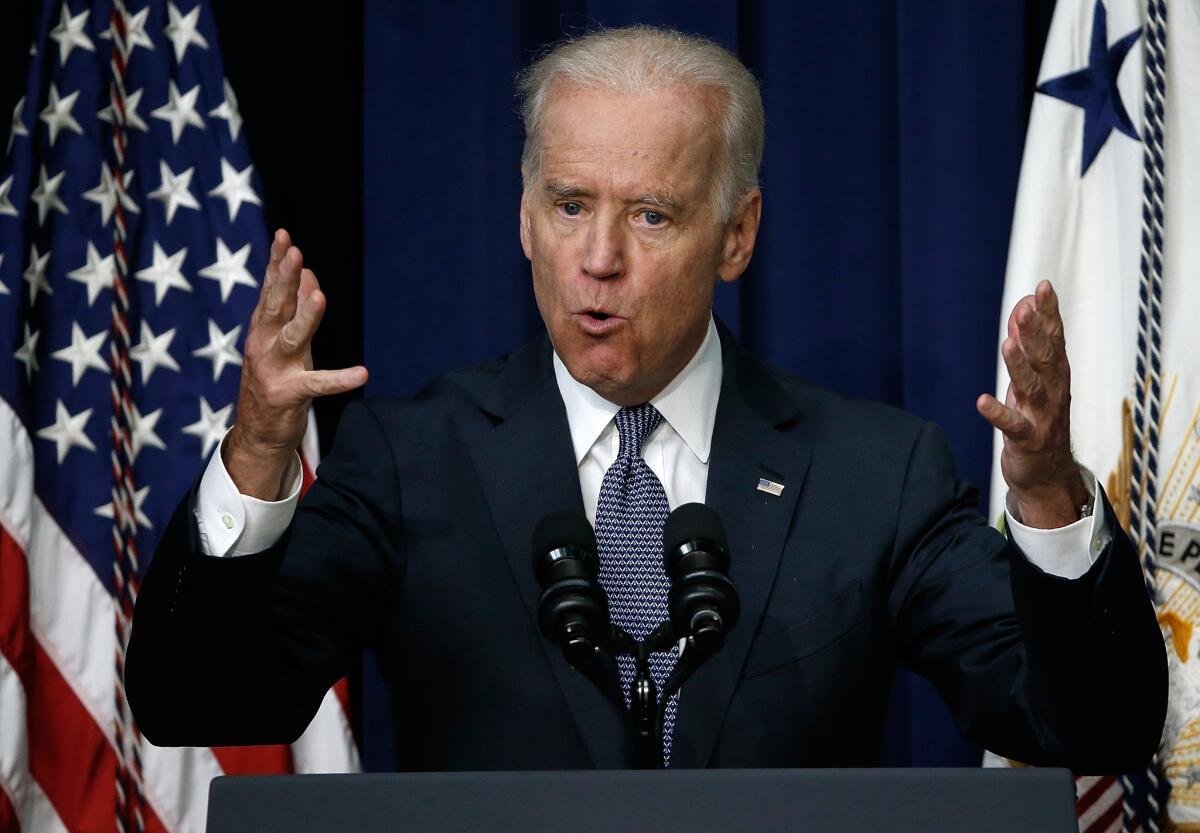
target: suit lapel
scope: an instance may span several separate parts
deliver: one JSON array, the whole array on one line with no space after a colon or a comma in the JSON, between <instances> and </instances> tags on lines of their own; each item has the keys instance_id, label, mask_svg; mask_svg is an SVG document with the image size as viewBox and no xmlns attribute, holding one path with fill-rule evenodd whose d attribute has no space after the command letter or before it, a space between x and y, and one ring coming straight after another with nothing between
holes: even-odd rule
<instances>
[{"instance_id":1,"label":"suit lapel","mask_svg":"<svg viewBox=\"0 0 1200 833\"><path fill-rule=\"evenodd\" d=\"M732 558L731 574L741 602L741 619L730 634L723 650L704 665L682 689L671 762L675 767L706 767L740 676L747 652L765 608L811 456L797 432L785 435L780 429L800 418L794 403L760 364L745 353L728 332L721 326L724 372L714 431L705 502L722 517ZM757 490L760 477L784 485L779 497Z\"/></svg>"},{"instance_id":2,"label":"suit lapel","mask_svg":"<svg viewBox=\"0 0 1200 833\"><path fill-rule=\"evenodd\" d=\"M703 666L682 690L671 763L678 767L706 767L768 598L811 456L799 433L781 431L801 418L793 401L758 362L745 353L725 328L718 324L723 348L723 379L712 443L706 501L723 518L732 557L731 575L741 600L742 614L723 651ZM532 569L531 537L535 524L548 512L565 509L584 511L566 413L554 379L549 342L544 338L512 355L482 407L495 422L470 451L512 574L536 632L539 591ZM540 637L545 654L593 761L599 769L629 766L626 717L601 696L584 676L568 667L557 647ZM756 490L760 477L784 485L782 495L775 496Z\"/></svg>"},{"instance_id":3,"label":"suit lapel","mask_svg":"<svg viewBox=\"0 0 1200 833\"><path fill-rule=\"evenodd\" d=\"M538 601L541 594L532 570L532 533L538 521L549 512L566 509L584 512L565 409L554 378L548 341L544 338L512 355L483 408L495 418L495 424L470 451L512 574L554 674L596 767L609 768L628 766L625 717L603 698L583 675L567 666L559 649L541 636L537 626Z\"/></svg>"}]
</instances>

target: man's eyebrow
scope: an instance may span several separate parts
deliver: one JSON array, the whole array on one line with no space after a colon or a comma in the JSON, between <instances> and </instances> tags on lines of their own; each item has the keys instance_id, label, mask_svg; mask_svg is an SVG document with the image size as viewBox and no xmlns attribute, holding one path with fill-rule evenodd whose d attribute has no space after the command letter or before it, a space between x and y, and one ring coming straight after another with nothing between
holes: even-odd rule
<instances>
[{"instance_id":1,"label":"man's eyebrow","mask_svg":"<svg viewBox=\"0 0 1200 833\"><path fill-rule=\"evenodd\" d=\"M679 203L666 194L651 192L641 194L635 198L635 202L642 203L677 212L682 208Z\"/></svg>"},{"instance_id":2,"label":"man's eyebrow","mask_svg":"<svg viewBox=\"0 0 1200 833\"><path fill-rule=\"evenodd\" d=\"M585 189L575 186L561 183L549 182L545 186L545 190L553 196L564 198L580 197L590 195Z\"/></svg>"}]
</instances>

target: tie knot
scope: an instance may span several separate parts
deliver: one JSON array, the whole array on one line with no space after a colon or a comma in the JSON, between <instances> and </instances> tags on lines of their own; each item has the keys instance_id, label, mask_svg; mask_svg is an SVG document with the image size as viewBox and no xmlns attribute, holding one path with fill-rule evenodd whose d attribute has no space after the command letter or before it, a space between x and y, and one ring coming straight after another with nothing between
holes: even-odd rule
<instances>
[{"instance_id":1,"label":"tie knot","mask_svg":"<svg viewBox=\"0 0 1200 833\"><path fill-rule=\"evenodd\" d=\"M615 416L620 445L617 459L640 455L644 442L656 429L662 421L663 417L652 404L647 403L641 405L621 408Z\"/></svg>"}]
</instances>

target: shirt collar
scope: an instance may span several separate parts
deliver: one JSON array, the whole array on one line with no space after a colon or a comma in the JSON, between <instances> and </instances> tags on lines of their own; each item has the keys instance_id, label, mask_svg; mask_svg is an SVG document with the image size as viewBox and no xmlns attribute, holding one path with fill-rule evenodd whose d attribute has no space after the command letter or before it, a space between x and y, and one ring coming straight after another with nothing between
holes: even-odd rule
<instances>
[{"instance_id":1,"label":"shirt collar","mask_svg":"<svg viewBox=\"0 0 1200 833\"><path fill-rule=\"evenodd\" d=\"M650 400L700 462L707 464L711 448L711 441L723 372L721 346L714 320L710 317L707 333L701 345L688 363L666 387ZM600 436L612 421L620 406L608 401L572 377L559 356L555 352L553 362L556 381L565 406L577 465L579 465Z\"/></svg>"}]
</instances>

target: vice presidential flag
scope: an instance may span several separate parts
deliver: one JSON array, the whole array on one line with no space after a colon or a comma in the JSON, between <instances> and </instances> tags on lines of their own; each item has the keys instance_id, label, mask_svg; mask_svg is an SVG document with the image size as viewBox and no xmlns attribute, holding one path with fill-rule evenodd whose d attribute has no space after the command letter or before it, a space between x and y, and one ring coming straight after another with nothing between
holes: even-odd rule
<instances>
[{"instance_id":1,"label":"vice presidential flag","mask_svg":"<svg viewBox=\"0 0 1200 833\"><path fill-rule=\"evenodd\" d=\"M240 370L242 341L269 253L262 206L234 92L222 72L216 33L205 0L53 0L45 3L30 56L27 86L11 117L0 174L0 831L203 831L208 781L225 772L357 769L358 764L343 708L332 692L302 742L293 747L163 749L142 739L123 696L121 670L136 590L164 526L231 421Z\"/></svg>"},{"instance_id":2,"label":"vice presidential flag","mask_svg":"<svg viewBox=\"0 0 1200 833\"><path fill-rule=\"evenodd\" d=\"M1126 778L1091 779L1080 787L1081 824L1087 830L1156 829L1200 830L1200 551L1200 3L1157 0L1059 0L1039 74L1022 168L1007 268L1004 307L1006 313L1043 278L1052 279L1061 299L1072 378L1072 432L1077 458L1099 476L1124 527L1140 547L1166 639L1171 678L1169 712L1156 770ZM1000 516L1005 489L999 470L1000 437L996 437L991 516ZM1009 381L1002 361L998 361L997 389L1002 397Z\"/></svg>"}]
</instances>

